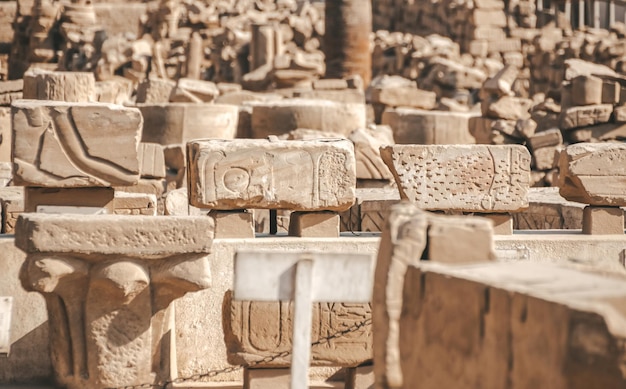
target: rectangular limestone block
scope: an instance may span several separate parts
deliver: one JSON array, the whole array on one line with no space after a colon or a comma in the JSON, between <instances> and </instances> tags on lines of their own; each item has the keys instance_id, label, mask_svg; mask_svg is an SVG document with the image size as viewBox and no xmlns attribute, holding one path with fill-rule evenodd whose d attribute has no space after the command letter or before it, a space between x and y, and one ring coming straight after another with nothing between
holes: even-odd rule
<instances>
[{"instance_id":1,"label":"rectangular limestone block","mask_svg":"<svg viewBox=\"0 0 626 389\"><path fill-rule=\"evenodd\" d=\"M484 214L483 217L493 223L493 230L494 234L499 235L509 235L513 234L513 219L512 215L507 213L497 214Z\"/></svg>"},{"instance_id":2,"label":"rectangular limestone block","mask_svg":"<svg viewBox=\"0 0 626 389\"><path fill-rule=\"evenodd\" d=\"M563 110L559 118L559 128L564 130L587 126L609 122L614 107L610 104L597 104L595 105L580 106L570 107L564 110Z\"/></svg>"},{"instance_id":3,"label":"rectangular limestone block","mask_svg":"<svg viewBox=\"0 0 626 389\"><path fill-rule=\"evenodd\" d=\"M307 211L328 210L342 211L348 209L355 202L356 173L353 143L347 140L331 139L296 141L236 139L232 141L214 140L196 140L188 143L189 197L192 206L223 210L252 208L269 209L286 209Z\"/></svg>"},{"instance_id":4,"label":"rectangular limestone block","mask_svg":"<svg viewBox=\"0 0 626 389\"><path fill-rule=\"evenodd\" d=\"M98 215L94 216L74 215L56 215L36 213L20 214L15 227L16 246L27 253L71 253L75 255L87 255L96 253L106 255L116 254L134 257L145 257L181 254L208 253L213 239L213 220L207 217L147 216Z\"/></svg>"},{"instance_id":5,"label":"rectangular limestone block","mask_svg":"<svg viewBox=\"0 0 626 389\"><path fill-rule=\"evenodd\" d=\"M13 234L18 215L24 212L24 187L6 187L4 188L0 188L0 203L2 210L2 221L1 234Z\"/></svg>"},{"instance_id":6,"label":"rectangular limestone block","mask_svg":"<svg viewBox=\"0 0 626 389\"><path fill-rule=\"evenodd\" d=\"M626 144L618 143L580 143L569 146L560 153L559 162L559 179L558 184L561 196L568 200L599 206L626 206Z\"/></svg>"},{"instance_id":7,"label":"rectangular limestone block","mask_svg":"<svg viewBox=\"0 0 626 389\"><path fill-rule=\"evenodd\" d=\"M291 389L291 383L290 368L275 368L261 369L247 368L244 370L243 385L243 389Z\"/></svg>"},{"instance_id":8,"label":"rectangular limestone block","mask_svg":"<svg viewBox=\"0 0 626 389\"><path fill-rule=\"evenodd\" d=\"M572 83L571 90L571 105L578 106L600 104L602 103L603 89L603 82L601 78L589 75L582 75L574 78L571 82Z\"/></svg>"},{"instance_id":9,"label":"rectangular limestone block","mask_svg":"<svg viewBox=\"0 0 626 389\"><path fill-rule=\"evenodd\" d=\"M140 173L142 178L164 178L166 175L166 170L164 148L162 145L155 143L145 143L141 142L139 146L139 165Z\"/></svg>"},{"instance_id":10,"label":"rectangular limestone block","mask_svg":"<svg viewBox=\"0 0 626 389\"><path fill-rule=\"evenodd\" d=\"M243 239L255 237L254 222L254 213L244 210L222 211L213 210L209 212L209 217L213 218L215 227L215 239L229 239L236 238ZM185 204L187 204L187 198L185 198Z\"/></svg>"},{"instance_id":11,"label":"rectangular limestone block","mask_svg":"<svg viewBox=\"0 0 626 389\"><path fill-rule=\"evenodd\" d=\"M607 234L613 234L624 235L624 211L619 207L586 206L583 212L583 220L582 229L584 234L598 235Z\"/></svg>"},{"instance_id":12,"label":"rectangular limestone block","mask_svg":"<svg viewBox=\"0 0 626 389\"><path fill-rule=\"evenodd\" d=\"M338 237L340 230L340 217L336 212L326 211L320 211L318 212L292 212L290 216L289 231L289 236L306 237Z\"/></svg>"},{"instance_id":13,"label":"rectangular limestone block","mask_svg":"<svg viewBox=\"0 0 626 389\"><path fill-rule=\"evenodd\" d=\"M491 222L482 218L469 216L455 216L436 217L432 215L428 232L428 259L432 261L451 264L479 263L495 259L494 230Z\"/></svg>"},{"instance_id":14,"label":"rectangular limestone block","mask_svg":"<svg viewBox=\"0 0 626 389\"><path fill-rule=\"evenodd\" d=\"M108 187L116 185L132 185L139 181L139 169L138 148L143 122L140 110L106 103L70 103L53 101L21 100L14 103L12 107L13 159L15 166L15 185L47 187Z\"/></svg>"},{"instance_id":15,"label":"rectangular limestone block","mask_svg":"<svg viewBox=\"0 0 626 389\"><path fill-rule=\"evenodd\" d=\"M421 90L416 87L404 86L396 86L398 87L380 88L372 88L371 93L371 102L395 107L399 106L412 107L429 110L434 109L436 105L436 94L433 92Z\"/></svg>"},{"instance_id":16,"label":"rectangular limestone block","mask_svg":"<svg viewBox=\"0 0 626 389\"><path fill-rule=\"evenodd\" d=\"M157 199L154 194L142 193L131 193L119 191L115 191L115 195L113 201L113 213L119 215L139 215L156 216L158 207Z\"/></svg>"},{"instance_id":17,"label":"rectangular limestone block","mask_svg":"<svg viewBox=\"0 0 626 389\"><path fill-rule=\"evenodd\" d=\"M530 154L525 147L517 145L494 146L488 145L396 145L381 148L381 156L394 175L401 197L415 203L419 208L427 210L451 210L487 213L513 212L526 208L528 204L527 195L530 184Z\"/></svg>"},{"instance_id":18,"label":"rectangular limestone block","mask_svg":"<svg viewBox=\"0 0 626 389\"><path fill-rule=\"evenodd\" d=\"M382 115L382 124L388 125L392 128L395 142L399 144L472 144L476 142L475 138L470 134L469 125L470 119L479 115L473 113L434 111L430 111L407 108L398 108L396 109L386 109Z\"/></svg>"},{"instance_id":19,"label":"rectangular limestone block","mask_svg":"<svg viewBox=\"0 0 626 389\"><path fill-rule=\"evenodd\" d=\"M56 213L55 207L68 207L91 208L92 212L113 213L115 192L113 188L56 188L26 187L24 193L24 202L25 212L38 212L42 211L39 207L44 207ZM80 209L76 209L74 213L82 211Z\"/></svg>"}]
</instances>

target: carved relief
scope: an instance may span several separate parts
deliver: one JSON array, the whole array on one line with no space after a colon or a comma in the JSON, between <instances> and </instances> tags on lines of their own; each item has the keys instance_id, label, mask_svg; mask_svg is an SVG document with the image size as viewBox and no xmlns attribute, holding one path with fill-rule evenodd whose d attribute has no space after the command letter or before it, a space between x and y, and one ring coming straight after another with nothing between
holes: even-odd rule
<instances>
[{"instance_id":1,"label":"carved relief","mask_svg":"<svg viewBox=\"0 0 626 389\"><path fill-rule=\"evenodd\" d=\"M104 104L91 103L71 104L61 102L22 100L14 104L12 110L13 142L13 160L15 164L15 180L20 184L28 186L59 187L107 187L115 185L132 185L139 180L138 146L142 125L141 113L136 109Z\"/></svg>"},{"instance_id":2,"label":"carved relief","mask_svg":"<svg viewBox=\"0 0 626 389\"><path fill-rule=\"evenodd\" d=\"M345 210L354 202L356 181L353 147L349 141L342 140L289 141L245 140L241 139L232 141L206 140L193 141L189 143L190 189L190 203L195 206L219 209L264 208L302 210Z\"/></svg>"},{"instance_id":3,"label":"carved relief","mask_svg":"<svg viewBox=\"0 0 626 389\"><path fill-rule=\"evenodd\" d=\"M381 148L381 155L394 175L400 191L401 197L417 204L421 209L432 210L452 210L472 212L500 212L515 211L528 206L527 196L530 180L530 156L526 148L517 146L456 145L452 146L414 145L396 145Z\"/></svg>"}]
</instances>

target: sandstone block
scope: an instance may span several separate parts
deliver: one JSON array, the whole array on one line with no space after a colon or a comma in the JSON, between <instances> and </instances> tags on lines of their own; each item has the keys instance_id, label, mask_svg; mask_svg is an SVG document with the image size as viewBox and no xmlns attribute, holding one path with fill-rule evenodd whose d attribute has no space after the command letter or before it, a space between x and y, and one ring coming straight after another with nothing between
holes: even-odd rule
<instances>
[{"instance_id":1,"label":"sandstone block","mask_svg":"<svg viewBox=\"0 0 626 389\"><path fill-rule=\"evenodd\" d=\"M603 80L602 90L602 94L601 103L604 104L619 104L620 100L621 87L619 83L612 81Z\"/></svg>"},{"instance_id":2,"label":"sandstone block","mask_svg":"<svg viewBox=\"0 0 626 389\"><path fill-rule=\"evenodd\" d=\"M488 48L488 53L497 53L520 52L522 49L522 41L517 38L510 38L502 40L494 41L489 41Z\"/></svg>"},{"instance_id":3,"label":"sandstone block","mask_svg":"<svg viewBox=\"0 0 626 389\"><path fill-rule=\"evenodd\" d=\"M15 165L15 180L17 185L23 185L49 187L82 187L128 185L136 183L139 178L138 146L141 133L142 121L141 113L137 109L102 103L71 103L50 101L22 100L14 103L12 110L13 144L13 161Z\"/></svg>"},{"instance_id":4,"label":"sandstone block","mask_svg":"<svg viewBox=\"0 0 626 389\"><path fill-rule=\"evenodd\" d=\"M137 88L137 95L136 102L141 103L152 104L165 103L169 102L170 97L176 85L173 81L169 80L154 78L149 78L140 83Z\"/></svg>"},{"instance_id":5,"label":"sandstone block","mask_svg":"<svg viewBox=\"0 0 626 389\"><path fill-rule=\"evenodd\" d=\"M11 116L11 109L7 107L0 107L0 162L11 162L11 149L12 139Z\"/></svg>"},{"instance_id":6,"label":"sandstone block","mask_svg":"<svg viewBox=\"0 0 626 389\"><path fill-rule=\"evenodd\" d=\"M492 94L496 94L500 96L507 96L511 94L513 85L519 74L519 70L516 66L507 65L500 70L496 75L488 79L483 85L482 89L486 92Z\"/></svg>"},{"instance_id":7,"label":"sandstone block","mask_svg":"<svg viewBox=\"0 0 626 389\"><path fill-rule=\"evenodd\" d=\"M244 385L243 389L288 389L291 387L290 374L290 368L251 369L249 368L244 370Z\"/></svg>"},{"instance_id":8,"label":"sandstone block","mask_svg":"<svg viewBox=\"0 0 626 389\"><path fill-rule=\"evenodd\" d=\"M23 99L50 100L69 102L96 102L96 93L95 78L93 73L79 72L58 72L40 71L28 71L24 76L24 84Z\"/></svg>"},{"instance_id":9,"label":"sandstone block","mask_svg":"<svg viewBox=\"0 0 626 389\"><path fill-rule=\"evenodd\" d=\"M255 237L254 224L254 214L245 210L221 211L211 210L208 215L214 219L215 239L227 239L236 238L240 239L253 238ZM185 202L187 205L187 198L185 198Z\"/></svg>"},{"instance_id":10,"label":"sandstone block","mask_svg":"<svg viewBox=\"0 0 626 389\"><path fill-rule=\"evenodd\" d=\"M448 145L444 146L412 145L396 145L381 148L381 156L394 175L402 198L410 200L423 210L453 210L485 213L518 211L528 206L527 194L530 182L530 156L526 147L515 145L499 146L477 145Z\"/></svg>"},{"instance_id":11,"label":"sandstone block","mask_svg":"<svg viewBox=\"0 0 626 389\"><path fill-rule=\"evenodd\" d=\"M571 100L571 104L575 106L593 105L602 104L603 86L603 82L601 78L588 75L582 75L572 79Z\"/></svg>"},{"instance_id":12,"label":"sandstone block","mask_svg":"<svg viewBox=\"0 0 626 389\"><path fill-rule=\"evenodd\" d=\"M250 103L253 107L251 120L252 124L252 138L264 138L270 135L280 135L299 128L305 128L336 133L345 136L357 128L362 128L366 126L366 110L364 104L354 104L340 103L323 100L293 99L286 99L278 101L263 103Z\"/></svg>"},{"instance_id":13,"label":"sandstone block","mask_svg":"<svg viewBox=\"0 0 626 389\"><path fill-rule=\"evenodd\" d=\"M594 105L570 107L562 111L559 121L559 127L563 130L593 125L597 124L606 123L610 120L613 109L613 106L609 104L602 104L598 105Z\"/></svg>"},{"instance_id":14,"label":"sandstone block","mask_svg":"<svg viewBox=\"0 0 626 389\"><path fill-rule=\"evenodd\" d=\"M598 206L626 206L626 145L619 143L582 143L569 146L561 152L559 160L559 181L560 193L565 199Z\"/></svg>"},{"instance_id":15,"label":"sandstone block","mask_svg":"<svg viewBox=\"0 0 626 389\"><path fill-rule=\"evenodd\" d=\"M153 143L158 143L162 145L183 144L190 140L204 138L231 139L235 137L238 124L239 112L236 106L212 104L178 103L168 103L164 104L137 104L144 118L142 142Z\"/></svg>"},{"instance_id":16,"label":"sandstone block","mask_svg":"<svg viewBox=\"0 0 626 389\"><path fill-rule=\"evenodd\" d=\"M306 237L331 237L335 238L339 236L340 228L340 219L337 213L328 211L308 212L298 212L292 212L290 216L289 231L289 236Z\"/></svg>"},{"instance_id":17,"label":"sandstone block","mask_svg":"<svg viewBox=\"0 0 626 389\"><path fill-rule=\"evenodd\" d=\"M529 110L532 104L532 100L509 96L504 96L494 100L489 99L482 102L481 109L484 116L496 119L503 119L512 120L525 119L530 117Z\"/></svg>"},{"instance_id":18,"label":"sandstone block","mask_svg":"<svg viewBox=\"0 0 626 389\"><path fill-rule=\"evenodd\" d=\"M166 175L166 169L163 146L155 143L145 143L141 142L139 146L139 169L142 178L164 178Z\"/></svg>"},{"instance_id":19,"label":"sandstone block","mask_svg":"<svg viewBox=\"0 0 626 389\"><path fill-rule=\"evenodd\" d=\"M354 89L344 89L340 90L330 89L316 89L310 90L294 91L293 97L296 97L306 99L320 99L327 100L339 103L361 104L365 104L365 95L362 90Z\"/></svg>"},{"instance_id":20,"label":"sandstone block","mask_svg":"<svg viewBox=\"0 0 626 389\"><path fill-rule=\"evenodd\" d=\"M23 98L23 80L11 80L9 81L0 81L0 106L10 106L12 102Z\"/></svg>"},{"instance_id":21,"label":"sandstone block","mask_svg":"<svg viewBox=\"0 0 626 389\"><path fill-rule=\"evenodd\" d=\"M598 235L605 234L613 234L624 235L624 211L618 207L586 206L583 212L583 217L582 230L584 234Z\"/></svg>"},{"instance_id":22,"label":"sandstone block","mask_svg":"<svg viewBox=\"0 0 626 389\"><path fill-rule=\"evenodd\" d=\"M15 225L18 215L24 212L24 187L6 187L4 188L0 188L0 204L2 208L2 223L1 232L3 234L13 234Z\"/></svg>"},{"instance_id":23,"label":"sandstone block","mask_svg":"<svg viewBox=\"0 0 626 389\"><path fill-rule=\"evenodd\" d=\"M556 167L558 160L558 153L563 143L561 131L557 129L553 129L551 130L543 131L536 134L529 138L527 143L531 150L533 157L533 164L536 169L541 170L548 170Z\"/></svg>"},{"instance_id":24,"label":"sandstone block","mask_svg":"<svg viewBox=\"0 0 626 389\"><path fill-rule=\"evenodd\" d=\"M503 10L495 10L475 9L471 14L470 19L473 24L477 26L490 26L505 27L507 24L506 20L506 16Z\"/></svg>"},{"instance_id":25,"label":"sandstone block","mask_svg":"<svg viewBox=\"0 0 626 389\"><path fill-rule=\"evenodd\" d=\"M476 142L475 138L470 134L469 127L469 122L472 117L478 116L474 113L470 113L435 111L429 111L406 108L386 109L382 116L382 124L389 125L393 130L393 135L397 144L471 144Z\"/></svg>"},{"instance_id":26,"label":"sandstone block","mask_svg":"<svg viewBox=\"0 0 626 389\"><path fill-rule=\"evenodd\" d=\"M287 209L308 211L325 210L335 210L339 211L347 209L354 203L355 197L356 176L353 146L350 141L333 139L308 141L287 141L245 140L241 139L232 141L208 140L196 140L188 143L189 197L191 205L225 210L251 208Z\"/></svg>"},{"instance_id":27,"label":"sandstone block","mask_svg":"<svg viewBox=\"0 0 626 389\"><path fill-rule=\"evenodd\" d=\"M379 88L373 88L371 91L371 102L385 105L395 107L401 106L406 107L411 107L429 110L433 109L436 105L436 94L433 92L421 90L416 87L410 87Z\"/></svg>"},{"instance_id":28,"label":"sandstone block","mask_svg":"<svg viewBox=\"0 0 626 389\"><path fill-rule=\"evenodd\" d=\"M622 139L626 139L626 123L606 123L603 124L575 129L565 133L567 141L573 143L600 141Z\"/></svg>"},{"instance_id":29,"label":"sandstone block","mask_svg":"<svg viewBox=\"0 0 626 389\"><path fill-rule=\"evenodd\" d=\"M509 235L513 234L513 219L512 215L507 213L499 214L493 213L495 214L484 214L483 217L493 223L493 233L497 235Z\"/></svg>"},{"instance_id":30,"label":"sandstone block","mask_svg":"<svg viewBox=\"0 0 626 389\"><path fill-rule=\"evenodd\" d=\"M357 129L350 134L348 138L354 143L355 153L357 179L391 180L393 177L391 173L380 157L380 147L384 145L390 145L395 143L393 136L392 129L388 126L381 125L379 126Z\"/></svg>"},{"instance_id":31,"label":"sandstone block","mask_svg":"<svg viewBox=\"0 0 626 389\"><path fill-rule=\"evenodd\" d=\"M59 188L33 187L26 187L24 194L24 207L25 212L44 212L42 211L57 213L82 213L93 214L114 213L114 189L107 187Z\"/></svg>"},{"instance_id":32,"label":"sandstone block","mask_svg":"<svg viewBox=\"0 0 626 389\"><path fill-rule=\"evenodd\" d=\"M614 114L614 118L615 122L621 123L626 122L626 106L619 106L615 108L613 112Z\"/></svg>"},{"instance_id":33,"label":"sandstone block","mask_svg":"<svg viewBox=\"0 0 626 389\"><path fill-rule=\"evenodd\" d=\"M199 103L210 102L216 99L220 93L216 84L212 82L187 78L179 78L171 94L169 101L174 102L195 102Z\"/></svg>"},{"instance_id":34,"label":"sandstone block","mask_svg":"<svg viewBox=\"0 0 626 389\"><path fill-rule=\"evenodd\" d=\"M495 259L495 248L493 239L494 229L490 221L482 218L469 216L455 217L438 217L430 214L428 233L428 260L437 262L453 264L461 264L481 262Z\"/></svg>"}]
</instances>

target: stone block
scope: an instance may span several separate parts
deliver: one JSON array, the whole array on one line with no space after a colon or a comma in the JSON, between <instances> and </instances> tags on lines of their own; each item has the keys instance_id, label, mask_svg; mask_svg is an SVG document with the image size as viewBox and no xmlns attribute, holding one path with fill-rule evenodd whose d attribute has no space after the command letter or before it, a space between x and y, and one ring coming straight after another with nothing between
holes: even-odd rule
<instances>
[{"instance_id":1,"label":"stone block","mask_svg":"<svg viewBox=\"0 0 626 389\"><path fill-rule=\"evenodd\" d=\"M321 100L297 99L287 99L271 102L262 102L250 103L253 108L251 120L253 138L264 138L270 135L281 135L299 128L304 128L335 133L346 136L355 129L366 127L366 113L365 104L352 104Z\"/></svg>"},{"instance_id":2,"label":"stone block","mask_svg":"<svg viewBox=\"0 0 626 389\"><path fill-rule=\"evenodd\" d=\"M602 92L601 103L604 104L617 104L620 102L620 98L621 88L620 84L614 81L603 80L602 88Z\"/></svg>"},{"instance_id":3,"label":"stone block","mask_svg":"<svg viewBox=\"0 0 626 389\"><path fill-rule=\"evenodd\" d=\"M499 53L518 52L522 52L522 41L517 38L510 38L502 40L494 41L489 41L488 50L489 53Z\"/></svg>"},{"instance_id":4,"label":"stone block","mask_svg":"<svg viewBox=\"0 0 626 389\"><path fill-rule=\"evenodd\" d=\"M220 94L218 87L215 83L208 81L186 78L179 78L169 98L169 102L183 102L204 103L214 101Z\"/></svg>"},{"instance_id":5,"label":"stone block","mask_svg":"<svg viewBox=\"0 0 626 389\"><path fill-rule=\"evenodd\" d=\"M626 123L606 123L603 124L576 129L568 131L565 134L567 140L572 143L603 141L609 140L626 139Z\"/></svg>"},{"instance_id":6,"label":"stone block","mask_svg":"<svg viewBox=\"0 0 626 389\"><path fill-rule=\"evenodd\" d=\"M339 103L360 104L365 104L365 95L363 91L356 89L345 89L341 90L327 89L316 89L312 90L308 90L294 91L293 96L304 99L320 99L327 100ZM323 81L322 79L317 81Z\"/></svg>"},{"instance_id":7,"label":"stone block","mask_svg":"<svg viewBox=\"0 0 626 389\"><path fill-rule=\"evenodd\" d=\"M243 389L290 389L291 385L290 376L290 368L270 368L260 369L248 368L244 370L244 382Z\"/></svg>"},{"instance_id":8,"label":"stone block","mask_svg":"<svg viewBox=\"0 0 626 389\"><path fill-rule=\"evenodd\" d=\"M5 234L13 234L14 229L17 218L20 214L24 212L24 187L6 187L4 188L0 188L0 204L2 208L2 225L0 233Z\"/></svg>"},{"instance_id":9,"label":"stone block","mask_svg":"<svg viewBox=\"0 0 626 389\"><path fill-rule=\"evenodd\" d=\"M169 102L170 97L176 85L174 81L156 78L149 78L139 83L137 90L136 102L139 104L156 104Z\"/></svg>"},{"instance_id":10,"label":"stone block","mask_svg":"<svg viewBox=\"0 0 626 389\"><path fill-rule=\"evenodd\" d=\"M617 106L619 107L615 107L613 113L615 122L621 123L626 122L626 106Z\"/></svg>"},{"instance_id":11,"label":"stone block","mask_svg":"<svg viewBox=\"0 0 626 389\"><path fill-rule=\"evenodd\" d=\"M497 235L513 235L513 218L511 214L502 214L487 214L481 215L485 218L489 220L493 223L493 233Z\"/></svg>"},{"instance_id":12,"label":"stone block","mask_svg":"<svg viewBox=\"0 0 626 389\"><path fill-rule=\"evenodd\" d=\"M618 207L588 206L584 208L583 215L582 230L584 234L596 235L613 234L624 235L624 210Z\"/></svg>"},{"instance_id":13,"label":"stone block","mask_svg":"<svg viewBox=\"0 0 626 389\"><path fill-rule=\"evenodd\" d=\"M559 118L559 126L561 130L565 130L609 122L613 110L613 106L609 104L601 104L599 105L589 105L585 106L569 107L563 110Z\"/></svg>"},{"instance_id":14,"label":"stone block","mask_svg":"<svg viewBox=\"0 0 626 389\"><path fill-rule=\"evenodd\" d=\"M415 86L398 86L400 87L386 88L372 88L370 92L371 93L370 102L381 104L388 106L396 107L400 106L405 107L411 107L428 110L434 109L436 105L436 100L437 96L434 92L426 91L419 89Z\"/></svg>"},{"instance_id":15,"label":"stone block","mask_svg":"<svg viewBox=\"0 0 626 389\"><path fill-rule=\"evenodd\" d=\"M11 108L0 107L0 162L11 162L11 149L12 139L11 116Z\"/></svg>"},{"instance_id":16,"label":"stone block","mask_svg":"<svg viewBox=\"0 0 626 389\"><path fill-rule=\"evenodd\" d=\"M96 93L95 78L93 73L81 72L55 72L36 70L27 72L24 76L23 95L23 99L50 100L69 102L95 102L97 98Z\"/></svg>"},{"instance_id":17,"label":"stone block","mask_svg":"<svg viewBox=\"0 0 626 389\"><path fill-rule=\"evenodd\" d=\"M65 208L65 212L70 213L78 213L82 212L93 213L114 213L114 189L110 188L87 187L83 188L54 188L32 187L26 187L24 194L24 208L25 212L40 212L39 207L46 207L50 211L55 211L52 207L77 207L74 212L70 212L69 208ZM58 208L60 213L62 208Z\"/></svg>"},{"instance_id":18,"label":"stone block","mask_svg":"<svg viewBox=\"0 0 626 389\"><path fill-rule=\"evenodd\" d=\"M212 140L196 140L188 143L189 197L191 205L223 210L252 208L287 209L307 211L328 210L342 211L349 208L355 200L356 173L353 146L350 141L333 139L306 141L252 140L237 139L232 141Z\"/></svg>"},{"instance_id":19,"label":"stone block","mask_svg":"<svg viewBox=\"0 0 626 389\"><path fill-rule=\"evenodd\" d=\"M559 164L559 179L558 184L561 196L568 200L599 206L626 206L626 145L619 143L581 143L569 146L560 153Z\"/></svg>"},{"instance_id":20,"label":"stone block","mask_svg":"<svg viewBox=\"0 0 626 389\"><path fill-rule=\"evenodd\" d=\"M233 139L237 131L239 112L236 106L228 105L187 103L169 103L165 104L137 104L144 118L142 137L142 142L153 143L158 143L164 146L178 144L184 144L190 140L204 138Z\"/></svg>"},{"instance_id":21,"label":"stone block","mask_svg":"<svg viewBox=\"0 0 626 389\"><path fill-rule=\"evenodd\" d=\"M374 384L375 380L374 373L372 364L365 366L361 366L354 368L349 368L347 372L345 389L374 389Z\"/></svg>"},{"instance_id":22,"label":"stone block","mask_svg":"<svg viewBox=\"0 0 626 389\"><path fill-rule=\"evenodd\" d=\"M583 204L568 201L559 195L559 187L543 187L541 188L530 188L529 195L529 208L521 212L513 214L514 229L521 230L551 230L574 229L580 229L582 225Z\"/></svg>"},{"instance_id":23,"label":"stone block","mask_svg":"<svg viewBox=\"0 0 626 389\"><path fill-rule=\"evenodd\" d=\"M315 238L326 237L335 238L339 236L340 230L340 216L335 212L328 211L308 212L301 212L292 212L290 216L289 231L290 236Z\"/></svg>"},{"instance_id":24,"label":"stone block","mask_svg":"<svg viewBox=\"0 0 626 389\"><path fill-rule=\"evenodd\" d=\"M51 187L106 187L116 185L132 185L139 180L138 144L143 120L138 109L103 103L71 103L52 101L21 100L14 103L12 109L13 149L13 161L15 165L15 185Z\"/></svg>"},{"instance_id":25,"label":"stone block","mask_svg":"<svg viewBox=\"0 0 626 389\"><path fill-rule=\"evenodd\" d=\"M482 89L486 92L490 94L495 94L501 96L507 96L511 95L513 85L519 74L519 70L516 66L507 65L499 71L492 77L487 80L483 85Z\"/></svg>"},{"instance_id":26,"label":"stone block","mask_svg":"<svg viewBox=\"0 0 626 389\"><path fill-rule=\"evenodd\" d=\"M581 75L571 80L571 104L575 106L597 105L602 103L602 98L603 82L601 78L589 75Z\"/></svg>"},{"instance_id":27,"label":"stone block","mask_svg":"<svg viewBox=\"0 0 626 389\"><path fill-rule=\"evenodd\" d=\"M166 175L166 169L163 146L155 143L147 143L141 142L139 145L138 155L139 161L139 170L142 178L164 178Z\"/></svg>"},{"instance_id":28,"label":"stone block","mask_svg":"<svg viewBox=\"0 0 626 389\"><path fill-rule=\"evenodd\" d=\"M254 213L243 210L223 211L211 210L208 215L214 220L215 238L218 239L229 239L236 238L243 239L255 237L254 222Z\"/></svg>"},{"instance_id":29,"label":"stone block","mask_svg":"<svg viewBox=\"0 0 626 389\"><path fill-rule=\"evenodd\" d=\"M478 115L474 113L466 113L435 111L429 111L406 108L386 109L382 116L382 124L388 125L392 128L395 141L399 144L470 144L475 143L475 138L470 134L469 127L469 123L470 119Z\"/></svg>"},{"instance_id":30,"label":"stone block","mask_svg":"<svg viewBox=\"0 0 626 389\"><path fill-rule=\"evenodd\" d=\"M527 194L530 182L530 156L526 147L515 145L500 146L478 145L396 145L381 148L381 156L394 175L402 198L407 199L425 210L452 210L487 213L512 212L528 207Z\"/></svg>"},{"instance_id":31,"label":"stone block","mask_svg":"<svg viewBox=\"0 0 626 389\"><path fill-rule=\"evenodd\" d=\"M480 26L489 26L506 27L507 23L505 14L503 10L494 10L476 9L471 12L470 16L470 20L473 25Z\"/></svg>"},{"instance_id":32,"label":"stone block","mask_svg":"<svg viewBox=\"0 0 626 389\"><path fill-rule=\"evenodd\" d=\"M548 170L557 166L558 162L558 155L563 142L561 131L557 129L553 129L536 133L528 139L527 144L530 147L533 158L532 162L534 167L539 170Z\"/></svg>"},{"instance_id":33,"label":"stone block","mask_svg":"<svg viewBox=\"0 0 626 389\"><path fill-rule=\"evenodd\" d=\"M10 106L12 102L23 98L23 80L0 81L0 106Z\"/></svg>"},{"instance_id":34,"label":"stone block","mask_svg":"<svg viewBox=\"0 0 626 389\"><path fill-rule=\"evenodd\" d=\"M482 102L481 107L483 116L496 119L503 119L512 120L525 119L530 117L529 110L532 104L532 100L511 96L503 96L495 100L489 99Z\"/></svg>"},{"instance_id":35,"label":"stone block","mask_svg":"<svg viewBox=\"0 0 626 389\"><path fill-rule=\"evenodd\" d=\"M355 130L349 135L348 139L354 142L356 166L356 173L357 179L392 180L393 176L381 158L379 148L384 145L390 145L395 143L392 130L389 126L379 125Z\"/></svg>"},{"instance_id":36,"label":"stone block","mask_svg":"<svg viewBox=\"0 0 626 389\"><path fill-rule=\"evenodd\" d=\"M157 199L154 194L140 193L132 193L117 191L115 191L113 202L113 213L117 215L135 215L156 216L158 208Z\"/></svg>"},{"instance_id":37,"label":"stone block","mask_svg":"<svg viewBox=\"0 0 626 389\"><path fill-rule=\"evenodd\" d=\"M495 260L495 248L493 239L494 229L490 221L478 217L466 216L458 216L438 217L429 214L429 226L427 234L428 244L428 259L432 261L451 264L467 264Z\"/></svg>"}]
</instances>

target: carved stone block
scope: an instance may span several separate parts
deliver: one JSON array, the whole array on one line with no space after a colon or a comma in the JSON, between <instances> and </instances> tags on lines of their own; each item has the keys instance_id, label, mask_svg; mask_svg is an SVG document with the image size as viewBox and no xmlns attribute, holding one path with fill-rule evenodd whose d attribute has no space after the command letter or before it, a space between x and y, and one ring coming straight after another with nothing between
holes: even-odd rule
<instances>
[{"instance_id":1,"label":"carved stone block","mask_svg":"<svg viewBox=\"0 0 626 389\"><path fill-rule=\"evenodd\" d=\"M139 110L105 103L72 103L30 100L21 100L14 103L12 109L13 143L13 161L15 165L15 185L50 187L109 187L115 185L133 185L139 180L138 146L143 121Z\"/></svg>"},{"instance_id":2,"label":"carved stone block","mask_svg":"<svg viewBox=\"0 0 626 389\"><path fill-rule=\"evenodd\" d=\"M469 127L469 119L477 115L473 113L430 111L406 108L399 108L395 109L386 109L382 115L382 123L390 126L393 130L393 136L397 144L472 144L476 142L474 137L470 134Z\"/></svg>"},{"instance_id":3,"label":"carved stone block","mask_svg":"<svg viewBox=\"0 0 626 389\"><path fill-rule=\"evenodd\" d=\"M350 141L334 139L303 141L287 141L249 140L240 139L232 141L212 140L196 140L188 143L189 188L190 205L223 210L249 208L289 209L306 211L325 210L346 210L355 202L356 177L353 145Z\"/></svg>"},{"instance_id":4,"label":"carved stone block","mask_svg":"<svg viewBox=\"0 0 626 389\"><path fill-rule=\"evenodd\" d=\"M37 70L32 72L28 72L24 75L23 94L23 99L51 100L69 102L92 102L96 101L96 93L95 78L93 73L85 72L73 72L47 71Z\"/></svg>"},{"instance_id":5,"label":"carved stone block","mask_svg":"<svg viewBox=\"0 0 626 389\"><path fill-rule=\"evenodd\" d=\"M559 160L559 181L560 193L565 199L598 206L626 206L626 145L619 143L582 143L569 146L561 152Z\"/></svg>"},{"instance_id":6,"label":"carved stone block","mask_svg":"<svg viewBox=\"0 0 626 389\"><path fill-rule=\"evenodd\" d=\"M394 175L402 198L417 204L419 208L427 210L451 210L488 213L517 211L528 206L527 194L530 183L530 156L526 147L515 145L498 146L478 145L396 145L381 148L381 156Z\"/></svg>"},{"instance_id":7,"label":"carved stone block","mask_svg":"<svg viewBox=\"0 0 626 389\"><path fill-rule=\"evenodd\" d=\"M176 377L174 323L173 313L169 308L171 302L189 292L209 288L211 281L208 254L212 242L213 224L211 218L98 215L94 216L26 214L19 217L16 227L16 246L28 254L19 276L25 290L40 292L45 298L49 316L51 358L57 384L70 389L149 385Z\"/></svg>"},{"instance_id":8,"label":"carved stone block","mask_svg":"<svg viewBox=\"0 0 626 389\"><path fill-rule=\"evenodd\" d=\"M600 104L598 105L594 105L570 107L562 111L562 112L559 118L559 128L564 130L610 122L609 121L614 107L610 104Z\"/></svg>"}]
</instances>

